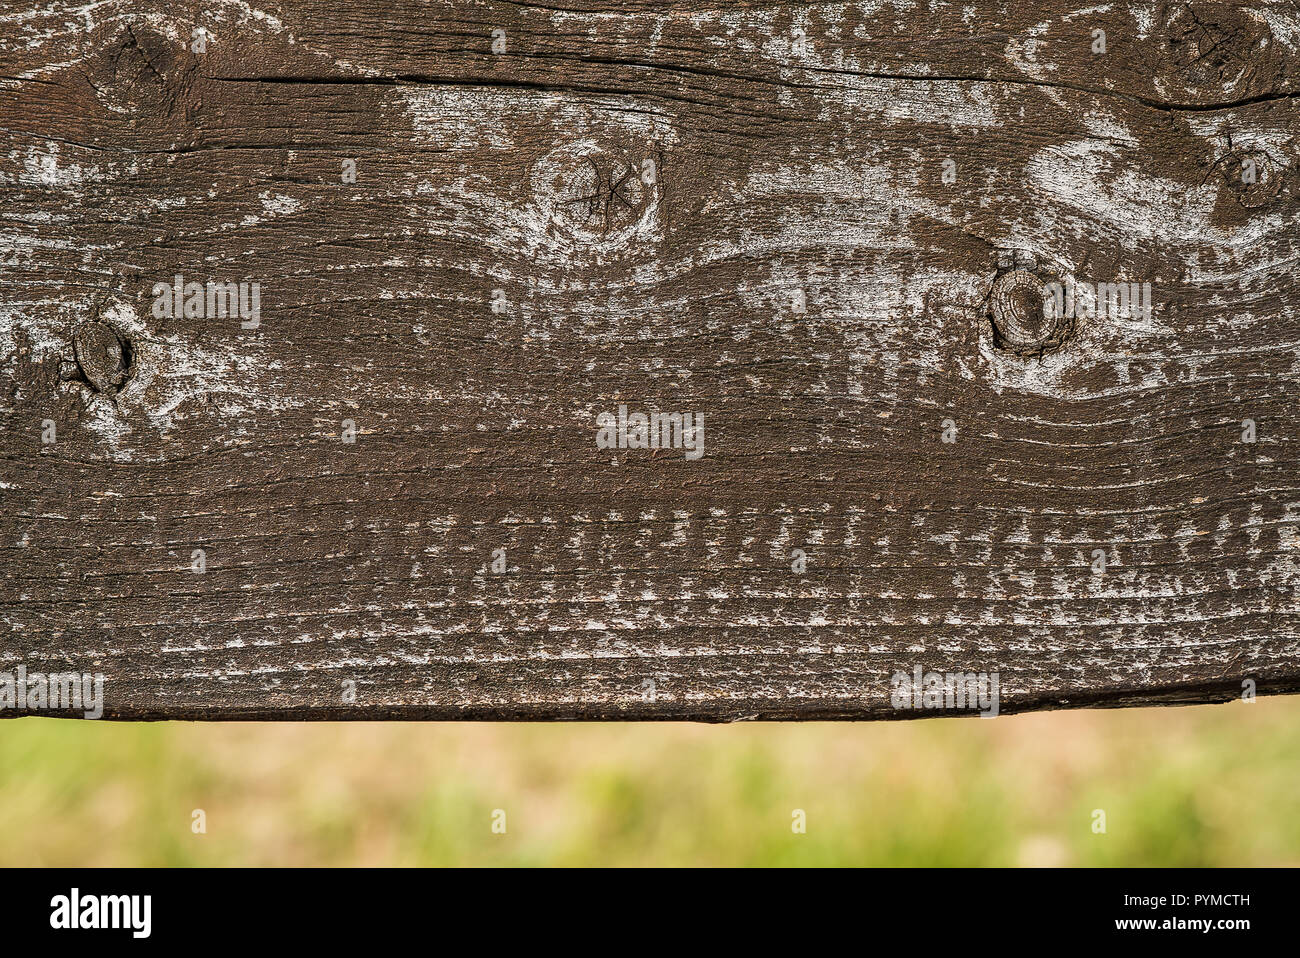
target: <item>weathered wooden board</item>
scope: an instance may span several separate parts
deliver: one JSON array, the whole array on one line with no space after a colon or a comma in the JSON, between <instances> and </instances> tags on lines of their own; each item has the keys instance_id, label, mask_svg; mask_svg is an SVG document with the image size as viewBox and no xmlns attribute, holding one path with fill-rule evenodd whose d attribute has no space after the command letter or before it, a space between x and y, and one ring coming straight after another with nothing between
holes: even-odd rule
<instances>
[{"instance_id":1,"label":"weathered wooden board","mask_svg":"<svg viewBox=\"0 0 1300 958\"><path fill-rule=\"evenodd\" d=\"M1300 280L1300 10L1295 3L1047 3L413 2L106 0L0 4L0 538L1 670L102 672L107 716L126 718L896 718L937 713L894 708L892 675L917 669L998 674L1002 709L1185 702L1300 690ZM701 448L600 448L596 417L619 410L702 415ZM1151 313L1043 318L1042 291L1051 283L1149 283ZM257 315L178 314L154 284L257 283Z\"/></svg>"}]
</instances>

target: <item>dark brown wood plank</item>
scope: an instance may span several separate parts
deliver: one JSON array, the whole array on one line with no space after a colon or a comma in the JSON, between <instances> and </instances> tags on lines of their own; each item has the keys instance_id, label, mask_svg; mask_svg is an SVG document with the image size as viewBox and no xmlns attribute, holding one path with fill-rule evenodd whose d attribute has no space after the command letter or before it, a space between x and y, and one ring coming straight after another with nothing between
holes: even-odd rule
<instances>
[{"instance_id":1,"label":"dark brown wood plank","mask_svg":"<svg viewBox=\"0 0 1300 958\"><path fill-rule=\"evenodd\" d=\"M503 3L145 3L0 7L0 590L0 670L102 672L107 715L126 718L900 718L936 713L895 708L891 677L901 671L997 673L1001 709L1186 702L1300 690L1297 258L1300 16L1294 3L1065 4ZM597 416L620 409L703 415L703 451L598 448ZM1035 305L1050 282L1150 284L1151 317L1082 316L1045 326ZM185 282L259 284L259 317L157 315L155 285Z\"/></svg>"}]
</instances>

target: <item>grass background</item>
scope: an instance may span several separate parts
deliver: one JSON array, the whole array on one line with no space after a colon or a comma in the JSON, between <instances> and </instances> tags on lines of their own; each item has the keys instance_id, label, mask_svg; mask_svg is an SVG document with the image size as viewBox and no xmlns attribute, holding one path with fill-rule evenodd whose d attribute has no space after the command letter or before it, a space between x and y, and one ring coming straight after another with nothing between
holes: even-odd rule
<instances>
[{"instance_id":1,"label":"grass background","mask_svg":"<svg viewBox=\"0 0 1300 958\"><path fill-rule=\"evenodd\" d=\"M1043 713L1031 715L852 724L741 724L729 726L658 724L121 724L30 718L0 722L0 865L1126 865L1300 865L1300 695L1213 706ZM791 833L792 810L806 811L807 834ZM206 812L206 835L191 832L193 809ZM493 809L506 811L506 834L491 832ZM1093 834L1093 809L1106 811L1106 834Z\"/></svg>"}]
</instances>

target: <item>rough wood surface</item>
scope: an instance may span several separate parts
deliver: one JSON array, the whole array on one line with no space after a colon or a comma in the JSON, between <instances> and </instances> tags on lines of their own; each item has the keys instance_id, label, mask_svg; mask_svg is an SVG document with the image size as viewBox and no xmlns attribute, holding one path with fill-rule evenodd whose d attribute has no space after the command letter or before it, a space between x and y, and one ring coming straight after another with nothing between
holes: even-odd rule
<instances>
[{"instance_id":1,"label":"rough wood surface","mask_svg":"<svg viewBox=\"0 0 1300 958\"><path fill-rule=\"evenodd\" d=\"M0 669L102 671L109 718L890 718L937 714L893 708L890 676L915 669L998 673L1002 710L1211 700L1300 689L1300 322L1300 10L1295 3L1076 3L490 2L2 2L0 21ZM620 408L702 415L703 450L599 448L597 416ZM1034 306L1047 283L1149 283L1151 316L1048 319ZM155 283L258 283L258 317L157 315Z\"/></svg>"}]
</instances>

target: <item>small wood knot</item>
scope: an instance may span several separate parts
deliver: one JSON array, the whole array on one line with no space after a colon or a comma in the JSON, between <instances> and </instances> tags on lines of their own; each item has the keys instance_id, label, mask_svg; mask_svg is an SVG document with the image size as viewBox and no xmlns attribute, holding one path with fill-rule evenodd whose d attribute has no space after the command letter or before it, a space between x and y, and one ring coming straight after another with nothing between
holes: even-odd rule
<instances>
[{"instance_id":1,"label":"small wood knot","mask_svg":"<svg viewBox=\"0 0 1300 958\"><path fill-rule=\"evenodd\" d=\"M567 195L561 198L571 213L582 225L605 234L638 218L646 203L648 193L635 166L631 162L586 156L573 172L568 185Z\"/></svg>"},{"instance_id":2,"label":"small wood knot","mask_svg":"<svg viewBox=\"0 0 1300 958\"><path fill-rule=\"evenodd\" d=\"M191 38L188 33L181 44L149 25L127 23L124 29L85 62L87 80L105 109L128 116L133 128L147 129L154 135L176 136L189 130L189 116L199 109L199 98L193 87L202 55L191 51Z\"/></svg>"},{"instance_id":3,"label":"small wood knot","mask_svg":"<svg viewBox=\"0 0 1300 958\"><path fill-rule=\"evenodd\" d=\"M70 381L81 382L93 392L112 396L120 390L131 374L132 352L129 342L108 324L98 319L84 325L73 334L73 365L65 373L64 378Z\"/></svg>"},{"instance_id":4,"label":"small wood knot","mask_svg":"<svg viewBox=\"0 0 1300 958\"><path fill-rule=\"evenodd\" d=\"M601 147L590 141L557 148L537 162L530 173L535 204L553 227L584 244L617 247L629 242L634 234L645 233L654 221L659 192L661 154L652 147Z\"/></svg>"},{"instance_id":5,"label":"small wood knot","mask_svg":"<svg viewBox=\"0 0 1300 958\"><path fill-rule=\"evenodd\" d=\"M990 314L994 346L1021 355L1037 355L1057 349L1063 344L1071 331L1068 319L1063 316L1064 310L1056 309L1050 286L1037 274L1027 269L1017 268L1000 274L995 280L990 298Z\"/></svg>"},{"instance_id":6,"label":"small wood knot","mask_svg":"<svg viewBox=\"0 0 1300 958\"><path fill-rule=\"evenodd\" d=\"M1272 202L1283 192L1287 182L1286 170L1264 153L1256 151L1234 151L1217 164L1226 185L1241 206L1250 209L1266 206Z\"/></svg>"},{"instance_id":7,"label":"small wood knot","mask_svg":"<svg viewBox=\"0 0 1300 958\"><path fill-rule=\"evenodd\" d=\"M1168 3L1164 10L1164 30L1159 46L1160 63L1156 75L1174 79L1192 92L1202 97L1243 96L1273 89L1281 67L1279 47L1264 16L1241 6L1225 3Z\"/></svg>"}]
</instances>

